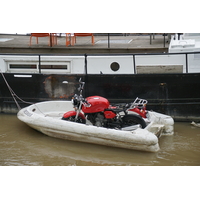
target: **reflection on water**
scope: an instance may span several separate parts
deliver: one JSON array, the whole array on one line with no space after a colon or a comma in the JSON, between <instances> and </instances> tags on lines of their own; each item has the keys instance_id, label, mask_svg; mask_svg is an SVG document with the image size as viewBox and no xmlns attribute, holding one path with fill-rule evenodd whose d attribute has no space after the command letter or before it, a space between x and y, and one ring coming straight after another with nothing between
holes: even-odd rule
<instances>
[{"instance_id":1,"label":"reflection on water","mask_svg":"<svg viewBox=\"0 0 200 200\"><path fill-rule=\"evenodd\" d=\"M0 127L0 165L3 166L70 166L135 166L180 166L184 165L189 166L196 166L200 165L200 128L193 127L188 123L175 123L175 134L172 136L164 136L160 138L160 151L156 153L143 152L103 146L52 138L44 135L43 134L32 129L17 119L16 115L0 115L1 126Z\"/></svg>"}]
</instances>

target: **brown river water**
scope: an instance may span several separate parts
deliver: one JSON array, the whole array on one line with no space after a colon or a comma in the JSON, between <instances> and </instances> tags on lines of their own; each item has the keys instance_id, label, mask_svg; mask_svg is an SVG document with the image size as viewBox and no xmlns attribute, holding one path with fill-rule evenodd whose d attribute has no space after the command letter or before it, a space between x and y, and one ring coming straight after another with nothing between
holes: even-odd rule
<instances>
[{"instance_id":1,"label":"brown river water","mask_svg":"<svg viewBox=\"0 0 200 200\"><path fill-rule=\"evenodd\" d=\"M153 153L138 151L116 148L90 144L53 138L45 135L32 129L22 122L18 120L16 115L10 115L0 114L0 166L200 166L200 128L189 125L191 123L175 122L174 135L170 136L162 136L159 140L160 148L160 152Z\"/></svg>"}]
</instances>

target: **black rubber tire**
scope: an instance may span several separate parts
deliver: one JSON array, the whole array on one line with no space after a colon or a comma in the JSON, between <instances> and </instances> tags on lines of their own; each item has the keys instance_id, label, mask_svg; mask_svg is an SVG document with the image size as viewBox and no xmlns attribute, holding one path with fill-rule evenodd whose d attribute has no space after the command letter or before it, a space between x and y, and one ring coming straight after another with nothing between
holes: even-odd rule
<instances>
[{"instance_id":1,"label":"black rubber tire","mask_svg":"<svg viewBox=\"0 0 200 200\"><path fill-rule=\"evenodd\" d=\"M75 116L71 116L67 118L64 118L63 116L62 120L64 120L74 122L85 124L86 124L86 120L82 118L79 116L78 117L77 121L75 121Z\"/></svg>"},{"instance_id":2,"label":"black rubber tire","mask_svg":"<svg viewBox=\"0 0 200 200\"><path fill-rule=\"evenodd\" d=\"M123 123L122 127L125 127L139 124L142 126L140 127L144 129L146 127L146 123L142 117L138 115L128 114L129 115L125 115L122 119Z\"/></svg>"}]
</instances>

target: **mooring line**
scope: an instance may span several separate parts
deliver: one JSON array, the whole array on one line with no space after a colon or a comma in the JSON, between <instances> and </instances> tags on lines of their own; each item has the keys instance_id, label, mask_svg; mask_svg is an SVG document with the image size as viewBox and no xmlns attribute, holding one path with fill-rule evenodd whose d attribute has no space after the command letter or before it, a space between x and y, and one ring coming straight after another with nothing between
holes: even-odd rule
<instances>
[{"instance_id":1,"label":"mooring line","mask_svg":"<svg viewBox=\"0 0 200 200\"><path fill-rule=\"evenodd\" d=\"M0 72L9 90L19 110L21 109L21 108L19 104L16 99L16 98L22 102L24 103L31 104L32 106L33 103L25 101L18 96L16 94L12 89L8 83L4 75L0 69Z\"/></svg>"}]
</instances>

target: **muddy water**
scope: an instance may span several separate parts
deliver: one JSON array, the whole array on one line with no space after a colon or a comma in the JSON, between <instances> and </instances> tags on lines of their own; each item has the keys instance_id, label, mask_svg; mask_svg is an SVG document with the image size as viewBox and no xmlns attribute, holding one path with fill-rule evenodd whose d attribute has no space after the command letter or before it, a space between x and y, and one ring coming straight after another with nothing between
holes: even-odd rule
<instances>
[{"instance_id":1,"label":"muddy water","mask_svg":"<svg viewBox=\"0 0 200 200\"><path fill-rule=\"evenodd\" d=\"M49 137L28 127L28 126L18 120L16 115L0 115L0 166L76 166L200 166L200 129L192 126L188 123L175 123L175 134L172 136L164 136L160 138L160 146L161 150L157 153L153 153L129 150L102 146L58 139Z\"/></svg>"}]
</instances>

